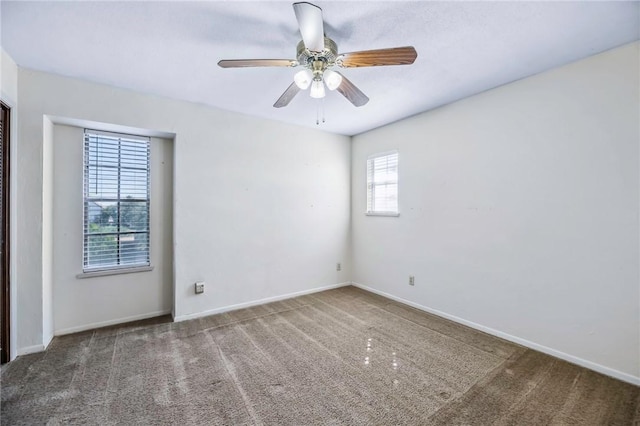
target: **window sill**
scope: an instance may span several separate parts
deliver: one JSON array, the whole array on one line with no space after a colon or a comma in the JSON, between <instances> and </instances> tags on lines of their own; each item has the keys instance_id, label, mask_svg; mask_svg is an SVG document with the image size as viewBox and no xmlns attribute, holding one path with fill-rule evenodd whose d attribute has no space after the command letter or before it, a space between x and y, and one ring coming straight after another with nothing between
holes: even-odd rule
<instances>
[{"instance_id":1,"label":"window sill","mask_svg":"<svg viewBox=\"0 0 640 426\"><path fill-rule=\"evenodd\" d=\"M155 268L152 266L143 266L141 267L130 267L115 269L101 270L89 272L84 272L76 275L76 278L81 279L96 277L115 275L144 272L152 271Z\"/></svg>"},{"instance_id":2,"label":"window sill","mask_svg":"<svg viewBox=\"0 0 640 426\"><path fill-rule=\"evenodd\" d=\"M365 215L368 216L379 216L394 217L398 217L400 214L397 212L366 212Z\"/></svg>"}]
</instances>

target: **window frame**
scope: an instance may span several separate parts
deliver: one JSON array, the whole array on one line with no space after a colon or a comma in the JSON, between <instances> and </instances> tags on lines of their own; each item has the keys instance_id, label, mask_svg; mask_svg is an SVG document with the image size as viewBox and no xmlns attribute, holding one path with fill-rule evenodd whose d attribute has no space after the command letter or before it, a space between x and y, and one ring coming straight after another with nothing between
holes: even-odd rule
<instances>
[{"instance_id":1,"label":"window frame","mask_svg":"<svg viewBox=\"0 0 640 426\"><path fill-rule=\"evenodd\" d=\"M83 242L82 255L82 273L77 275L78 278L83 278L154 270L151 263L151 138L147 136L111 132L86 128L83 131L83 197L82 238ZM97 202L115 202L117 207L118 223L117 231L105 233L104 235L116 235L118 259L116 264L106 265L90 266L88 262L88 248L90 232L86 232L90 221L88 205ZM88 191L90 170L88 140L91 136L98 137L117 138L118 151L117 168L117 197L102 196L90 197ZM123 161L121 152L122 140L127 141L136 141L146 143L146 197L127 198L121 196L122 174L123 169L130 171L135 169L122 166ZM141 262L129 263L122 264L120 236L133 234L146 234L147 238L146 253L146 260ZM146 226L144 230L123 230L121 220L121 206L122 202L146 202Z\"/></svg>"},{"instance_id":2,"label":"window frame","mask_svg":"<svg viewBox=\"0 0 640 426\"><path fill-rule=\"evenodd\" d=\"M372 154L367 157L365 174L366 174L366 201L365 215L370 216L378 216L397 217L400 215L399 206L399 152L396 148L395 150L380 152ZM369 209L371 199L373 204L375 200L375 189L371 187L372 182L370 179L370 164L378 158L390 156L395 154L396 158L396 175L395 182L397 190L396 191L396 211L389 211L375 210L375 204L372 210Z\"/></svg>"}]
</instances>

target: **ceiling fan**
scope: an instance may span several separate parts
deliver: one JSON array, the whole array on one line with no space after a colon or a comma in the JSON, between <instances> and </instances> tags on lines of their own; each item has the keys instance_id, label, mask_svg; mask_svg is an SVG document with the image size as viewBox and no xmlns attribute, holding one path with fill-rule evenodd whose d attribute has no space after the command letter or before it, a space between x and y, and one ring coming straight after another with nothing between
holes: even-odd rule
<instances>
[{"instance_id":1,"label":"ceiling fan","mask_svg":"<svg viewBox=\"0 0 640 426\"><path fill-rule=\"evenodd\" d=\"M242 59L220 60L218 65L223 68L254 67L303 67L304 69L295 74L294 81L285 91L273 106L279 108L288 105L298 92L310 88L310 97L315 98L322 98L326 96L325 85L330 90L336 90L357 107L364 106L370 99L350 81L340 73L332 69L336 66L343 68L394 65L408 65L413 63L418 55L415 48L411 46L344 53L339 54L337 44L325 35L321 8L305 1L292 4L298 22L302 40L298 43L296 59Z\"/></svg>"}]
</instances>

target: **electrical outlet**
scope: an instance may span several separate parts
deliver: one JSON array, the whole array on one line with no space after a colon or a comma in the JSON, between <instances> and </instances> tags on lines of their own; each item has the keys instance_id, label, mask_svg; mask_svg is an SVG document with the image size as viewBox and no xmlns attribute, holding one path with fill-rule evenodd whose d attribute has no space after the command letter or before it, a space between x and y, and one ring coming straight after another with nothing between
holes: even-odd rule
<instances>
[{"instance_id":1,"label":"electrical outlet","mask_svg":"<svg viewBox=\"0 0 640 426\"><path fill-rule=\"evenodd\" d=\"M415 284L415 277L413 276L409 276L409 285L414 286Z\"/></svg>"},{"instance_id":2,"label":"electrical outlet","mask_svg":"<svg viewBox=\"0 0 640 426\"><path fill-rule=\"evenodd\" d=\"M203 282L196 282L195 285L195 294L200 294L204 293L204 289L205 283Z\"/></svg>"},{"instance_id":3,"label":"electrical outlet","mask_svg":"<svg viewBox=\"0 0 640 426\"><path fill-rule=\"evenodd\" d=\"M336 271L341 271L341 263L337 263L336 266Z\"/></svg>"}]
</instances>

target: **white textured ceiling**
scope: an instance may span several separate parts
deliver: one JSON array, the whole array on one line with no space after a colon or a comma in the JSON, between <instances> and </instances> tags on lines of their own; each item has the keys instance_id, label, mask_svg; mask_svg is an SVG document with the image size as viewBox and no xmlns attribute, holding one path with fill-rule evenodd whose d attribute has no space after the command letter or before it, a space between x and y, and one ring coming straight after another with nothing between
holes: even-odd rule
<instances>
[{"instance_id":1,"label":"white textured ceiling","mask_svg":"<svg viewBox=\"0 0 640 426\"><path fill-rule=\"evenodd\" d=\"M329 1L313 2L323 9L326 35L336 41L340 52L413 45L419 55L414 65L346 69L341 71L371 99L367 105L357 109L337 92L329 92L324 100L326 123L315 126L317 102L302 91L286 108L276 109L271 106L291 82L296 69L286 68L221 69L216 64L221 59L266 58L295 59L295 47L300 38L291 2L87 2L18 2L1 0L1 47L22 67L44 71L153 94L205 104L225 109L348 135L353 135L552 68L577 60L640 38L640 2L349 2Z\"/></svg>"}]
</instances>

